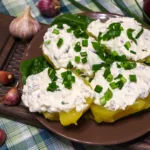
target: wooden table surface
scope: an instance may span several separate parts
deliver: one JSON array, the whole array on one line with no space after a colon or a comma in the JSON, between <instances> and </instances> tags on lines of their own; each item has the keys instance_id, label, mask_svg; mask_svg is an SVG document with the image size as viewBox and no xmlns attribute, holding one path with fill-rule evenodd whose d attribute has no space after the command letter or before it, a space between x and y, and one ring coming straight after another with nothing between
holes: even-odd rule
<instances>
[{"instance_id":1,"label":"wooden table surface","mask_svg":"<svg viewBox=\"0 0 150 150\"><path fill-rule=\"evenodd\" d=\"M16 81L16 82L19 81L19 70L20 62L24 53L25 49L27 45L26 45L19 40L12 37L9 32L9 26L10 22L15 18L1 14L0 15L0 70L6 70L11 72L15 75ZM3 117L20 122L34 126L42 128L45 128L35 119L34 114L29 113L29 112L25 107L20 104L17 106L9 107L11 106L5 106L2 104L0 104L0 116ZM125 150L129 149L134 150L150 150L150 133L147 133L147 134L137 139L130 142L119 145L112 146L108 146L110 149L110 147L115 150ZM15 85L15 84L10 87L11 86L4 86L0 84L0 98L2 98L7 91L13 86ZM42 29L44 26L46 25L42 25Z\"/></svg>"}]
</instances>

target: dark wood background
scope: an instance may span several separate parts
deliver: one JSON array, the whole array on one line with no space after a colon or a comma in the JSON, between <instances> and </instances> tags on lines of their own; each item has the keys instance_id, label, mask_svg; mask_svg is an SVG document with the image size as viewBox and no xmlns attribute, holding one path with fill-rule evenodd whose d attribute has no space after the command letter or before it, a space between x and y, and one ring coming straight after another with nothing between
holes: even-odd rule
<instances>
[{"instance_id":1,"label":"dark wood background","mask_svg":"<svg viewBox=\"0 0 150 150\"><path fill-rule=\"evenodd\" d=\"M6 70L12 72L15 76L16 81L14 85L8 86L4 86L0 84L0 99L4 96L7 91L19 81L19 70L20 62L23 56L25 49L28 46L19 40L12 37L9 32L9 26L10 22L15 18L1 14L0 15L0 70ZM9 107L11 106L5 106L2 104L0 104L0 116L6 118L20 122L34 126L41 128L44 128L35 118L34 114L29 113L29 112L21 103L17 106ZM147 134L133 141L124 144L112 146L108 146L108 148L111 148L115 150L124 150L128 149L135 150L150 150L150 133L147 133ZM46 26L42 24L42 28Z\"/></svg>"}]
</instances>

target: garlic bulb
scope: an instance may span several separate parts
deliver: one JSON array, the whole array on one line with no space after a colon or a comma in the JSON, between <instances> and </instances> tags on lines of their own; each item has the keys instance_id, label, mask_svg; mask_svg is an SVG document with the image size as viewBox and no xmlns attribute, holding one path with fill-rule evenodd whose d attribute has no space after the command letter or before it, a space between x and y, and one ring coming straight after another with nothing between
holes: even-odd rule
<instances>
[{"instance_id":1,"label":"garlic bulb","mask_svg":"<svg viewBox=\"0 0 150 150\"><path fill-rule=\"evenodd\" d=\"M40 24L31 16L30 11L31 7L29 6L28 5L25 9L25 10L22 16L19 17L14 19L11 23L9 27L10 33L15 37L22 39L23 41L27 41L31 40L40 29Z\"/></svg>"},{"instance_id":2,"label":"garlic bulb","mask_svg":"<svg viewBox=\"0 0 150 150\"><path fill-rule=\"evenodd\" d=\"M42 15L43 15L47 17L55 17L60 11L60 0L41 0L36 4L40 11Z\"/></svg>"}]
</instances>

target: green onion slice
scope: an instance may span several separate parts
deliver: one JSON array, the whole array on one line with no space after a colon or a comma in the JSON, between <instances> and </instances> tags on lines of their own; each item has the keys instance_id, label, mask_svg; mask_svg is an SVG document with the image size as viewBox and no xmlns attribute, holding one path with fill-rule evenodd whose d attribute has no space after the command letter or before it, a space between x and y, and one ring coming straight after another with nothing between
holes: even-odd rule
<instances>
[{"instance_id":1,"label":"green onion slice","mask_svg":"<svg viewBox=\"0 0 150 150\"><path fill-rule=\"evenodd\" d=\"M100 99L100 103L103 107L106 103L106 102L110 100L113 96L113 95L112 91L108 88L109 89L105 92L103 97L101 98Z\"/></svg>"},{"instance_id":2,"label":"green onion slice","mask_svg":"<svg viewBox=\"0 0 150 150\"><path fill-rule=\"evenodd\" d=\"M137 39L141 36L144 31L144 29L142 27L141 29L138 34L137 34L135 38Z\"/></svg>"},{"instance_id":3,"label":"green onion slice","mask_svg":"<svg viewBox=\"0 0 150 150\"><path fill-rule=\"evenodd\" d=\"M95 92L100 93L101 93L103 88L99 85L96 85L95 89L94 90Z\"/></svg>"},{"instance_id":4,"label":"green onion slice","mask_svg":"<svg viewBox=\"0 0 150 150\"><path fill-rule=\"evenodd\" d=\"M44 45L48 45L52 42L49 40L45 41L44 40Z\"/></svg>"},{"instance_id":5,"label":"green onion slice","mask_svg":"<svg viewBox=\"0 0 150 150\"><path fill-rule=\"evenodd\" d=\"M51 82L47 88L47 91L49 91L53 92L57 90L58 88L58 86L54 80L52 83Z\"/></svg>"},{"instance_id":6,"label":"green onion slice","mask_svg":"<svg viewBox=\"0 0 150 150\"><path fill-rule=\"evenodd\" d=\"M74 49L76 52L80 52L81 50L80 42L77 42L75 45Z\"/></svg>"},{"instance_id":7,"label":"green onion slice","mask_svg":"<svg viewBox=\"0 0 150 150\"><path fill-rule=\"evenodd\" d=\"M83 64L87 63L87 58L85 56L83 59L82 57L82 62Z\"/></svg>"},{"instance_id":8,"label":"green onion slice","mask_svg":"<svg viewBox=\"0 0 150 150\"><path fill-rule=\"evenodd\" d=\"M133 33L135 30L130 28L128 30L127 28L127 32L126 30L128 38L134 42L136 45L137 43L137 42L135 38L133 37Z\"/></svg>"},{"instance_id":9,"label":"green onion slice","mask_svg":"<svg viewBox=\"0 0 150 150\"><path fill-rule=\"evenodd\" d=\"M54 29L52 33L56 34L57 36L59 34L59 30L55 29Z\"/></svg>"},{"instance_id":10,"label":"green onion slice","mask_svg":"<svg viewBox=\"0 0 150 150\"><path fill-rule=\"evenodd\" d=\"M130 49L131 45L129 41L127 41L124 45L124 46L128 51Z\"/></svg>"},{"instance_id":11,"label":"green onion slice","mask_svg":"<svg viewBox=\"0 0 150 150\"><path fill-rule=\"evenodd\" d=\"M130 81L133 82L137 82L137 80L136 75L129 75Z\"/></svg>"},{"instance_id":12,"label":"green onion slice","mask_svg":"<svg viewBox=\"0 0 150 150\"><path fill-rule=\"evenodd\" d=\"M88 45L88 40L82 40L82 45L83 47L87 47Z\"/></svg>"},{"instance_id":13,"label":"green onion slice","mask_svg":"<svg viewBox=\"0 0 150 150\"><path fill-rule=\"evenodd\" d=\"M87 57L88 56L87 52L80 52L80 55L83 57Z\"/></svg>"},{"instance_id":14,"label":"green onion slice","mask_svg":"<svg viewBox=\"0 0 150 150\"><path fill-rule=\"evenodd\" d=\"M67 66L67 69L72 69L73 67L72 63L71 62L70 60Z\"/></svg>"},{"instance_id":15,"label":"green onion slice","mask_svg":"<svg viewBox=\"0 0 150 150\"><path fill-rule=\"evenodd\" d=\"M79 56L75 56L75 61L76 63L80 63L80 57Z\"/></svg>"},{"instance_id":16,"label":"green onion slice","mask_svg":"<svg viewBox=\"0 0 150 150\"><path fill-rule=\"evenodd\" d=\"M63 39L61 38L60 37L57 43L58 48L60 48L61 47L63 43Z\"/></svg>"}]
</instances>

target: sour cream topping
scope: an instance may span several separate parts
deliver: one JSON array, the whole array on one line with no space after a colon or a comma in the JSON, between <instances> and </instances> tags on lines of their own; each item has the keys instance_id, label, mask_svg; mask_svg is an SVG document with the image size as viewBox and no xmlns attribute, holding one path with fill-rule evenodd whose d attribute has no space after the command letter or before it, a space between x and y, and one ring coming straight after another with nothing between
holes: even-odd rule
<instances>
[{"instance_id":1,"label":"sour cream topping","mask_svg":"<svg viewBox=\"0 0 150 150\"><path fill-rule=\"evenodd\" d=\"M122 31L120 36L115 38L108 41L104 41L102 40L101 42L106 45L109 50L112 51L116 50L119 54L120 55L126 55L128 59L131 59L136 61L138 60L142 60L149 56L150 54L150 48L149 50L150 44L150 31L146 29L143 28L144 30L140 37L137 40L136 38L137 44L130 40L127 35L127 31L129 28L134 30L133 35L133 37L137 37L136 36L140 31L142 27L141 26L134 18L123 17L119 17L117 18L111 18L107 21L105 22L101 22L98 18L97 20L90 23L87 29L87 31L95 37L97 38L100 31L101 32L104 34L108 31L108 29L109 25L113 23L120 22L122 27L123 27L123 31ZM129 50L126 49L124 44L129 41L131 45L131 46ZM134 51L136 54L131 53L130 50Z\"/></svg>"},{"instance_id":2,"label":"sour cream topping","mask_svg":"<svg viewBox=\"0 0 150 150\"><path fill-rule=\"evenodd\" d=\"M122 74L127 80L127 82L126 82L121 90L119 89L114 89L114 90L109 86L109 82L103 77L104 71L105 69L103 68L96 73L94 78L91 83L91 84L93 88L94 89L96 85L99 85L103 87L103 89L101 93L96 93L96 98L94 102L95 104L100 105L100 98L103 97L108 88L113 92L113 97L103 106L106 108L110 110L114 110L123 109L123 111L126 107L131 105L135 103L135 101L139 98L144 99L149 95L150 89L150 75L149 77L150 71L150 67L137 63L137 67L131 70L125 70L122 68L117 68L117 66L115 62L111 67L111 73L115 79L119 74ZM136 75L137 80L136 84L135 82L131 82L129 78L129 75Z\"/></svg>"},{"instance_id":3,"label":"sour cream topping","mask_svg":"<svg viewBox=\"0 0 150 150\"><path fill-rule=\"evenodd\" d=\"M102 61L95 52L91 42L95 41L94 38L90 37L89 36L88 42L88 46L86 47L82 47L82 40L83 40L82 38L78 38L78 39L74 36L73 32L69 33L66 30L70 28L68 25L64 24L63 27L63 29L58 29L57 26L58 25L55 25L49 28L47 32L45 33L44 38L44 42L49 41L50 41L50 44L45 45L44 43L42 48L44 54L47 55L52 62L56 68L66 68L67 64L68 66L69 61L72 63L75 68L79 69L84 70L87 75L92 75L92 65L95 64L101 63ZM83 64L82 62L78 63L75 62L75 56L80 56L80 52L76 52L74 49L75 45L78 41L79 42L82 48L81 51L82 52L87 52L88 56L87 57L87 62ZM57 43L60 38L64 39L63 40L63 43L61 47L59 48L57 45ZM55 34L54 35L53 30L56 29L59 30L59 34Z\"/></svg>"},{"instance_id":4,"label":"sour cream topping","mask_svg":"<svg viewBox=\"0 0 150 150\"><path fill-rule=\"evenodd\" d=\"M70 90L64 87L63 83L62 85L63 80L61 77L61 73L66 71L68 70L62 69L61 69L57 71L57 75L58 79L57 79L56 83L59 87L58 91L51 92L46 90L51 80L48 75L48 68L46 68L43 72L37 73L39 74L29 76L26 81L26 83L24 86L23 91L22 100L25 106L29 108L30 112L50 112L50 113L63 111L67 112L72 109L75 108L78 112L83 110L87 108L89 106L86 102L85 98L92 98L94 97L94 93L89 86L86 85L81 78L77 77L74 73L75 78L75 82Z\"/></svg>"}]
</instances>

